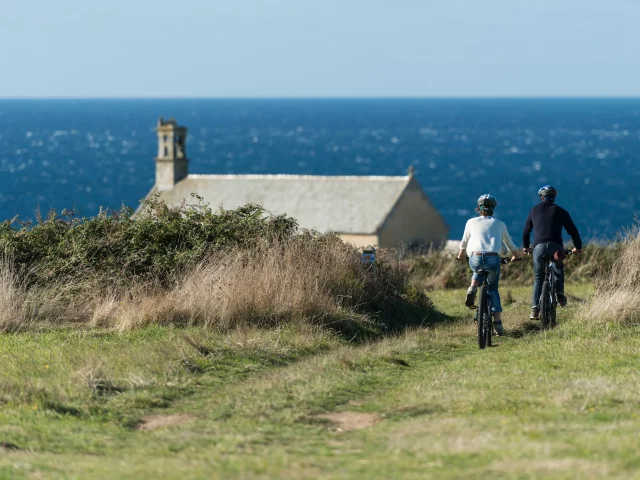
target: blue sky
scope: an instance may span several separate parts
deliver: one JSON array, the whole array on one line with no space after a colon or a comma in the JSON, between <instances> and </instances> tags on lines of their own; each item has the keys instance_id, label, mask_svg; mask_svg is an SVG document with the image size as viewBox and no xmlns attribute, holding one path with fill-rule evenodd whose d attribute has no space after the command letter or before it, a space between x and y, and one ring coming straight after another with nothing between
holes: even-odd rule
<instances>
[{"instance_id":1,"label":"blue sky","mask_svg":"<svg viewBox=\"0 0 640 480\"><path fill-rule=\"evenodd\" d=\"M386 0L74 0L2 0L0 22L1 62L0 97L238 97L539 96L640 96L640 62L637 51L640 41L640 0Z\"/></svg>"}]
</instances>

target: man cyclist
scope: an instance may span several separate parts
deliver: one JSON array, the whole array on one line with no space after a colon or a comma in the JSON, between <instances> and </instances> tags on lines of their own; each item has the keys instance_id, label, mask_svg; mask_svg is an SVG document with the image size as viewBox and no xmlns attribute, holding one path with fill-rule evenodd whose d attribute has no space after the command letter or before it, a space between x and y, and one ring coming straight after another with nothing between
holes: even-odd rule
<instances>
[{"instance_id":1,"label":"man cyclist","mask_svg":"<svg viewBox=\"0 0 640 480\"><path fill-rule=\"evenodd\" d=\"M494 319L494 327L498 335L504 335L504 329L501 319L502 311L498 289L500 273L500 253L506 248L512 255L512 261L518 257L517 248L510 237L505 223L493 217L493 212L497 204L496 198L488 193L478 198L476 210L480 216L467 220L457 260L463 260L466 254L469 259L469 265L473 272L472 281L467 293L465 305L470 308L474 306L477 289L484 280L483 275L477 273L480 269L489 271L487 280L489 285L489 292Z\"/></svg>"},{"instance_id":2,"label":"man cyclist","mask_svg":"<svg viewBox=\"0 0 640 480\"><path fill-rule=\"evenodd\" d=\"M550 185L544 185L538 192L541 202L532 208L525 223L522 240L525 253L529 254L533 253L533 259L535 280L532 295L532 309L530 319L539 319L539 302L544 273L543 257L551 256L560 251L564 252L562 233L563 226L574 242L573 254L582 250L582 242L578 230L567 211L555 204L557 193L556 189ZM561 262L557 262L555 272L558 304L562 307L566 306L567 301L564 291L564 269ZM534 239L533 248L530 248L530 236L532 229L534 233Z\"/></svg>"}]
</instances>

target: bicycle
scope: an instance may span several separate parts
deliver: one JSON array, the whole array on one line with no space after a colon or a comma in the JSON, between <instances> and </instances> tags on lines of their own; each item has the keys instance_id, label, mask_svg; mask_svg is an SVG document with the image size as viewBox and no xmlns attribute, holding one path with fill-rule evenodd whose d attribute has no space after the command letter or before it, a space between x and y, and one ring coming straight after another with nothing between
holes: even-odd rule
<instances>
[{"instance_id":1,"label":"bicycle","mask_svg":"<svg viewBox=\"0 0 640 480\"><path fill-rule=\"evenodd\" d=\"M480 292L478 306L473 320L477 323L478 333L478 344L480 349L483 349L487 346L492 346L491 340L493 331L494 312L492 311L491 300L489 293L489 285L488 280L489 270L479 269L477 273L483 275L483 282L480 288ZM500 263L504 265L510 262L511 258L501 258Z\"/></svg>"},{"instance_id":2,"label":"bicycle","mask_svg":"<svg viewBox=\"0 0 640 480\"><path fill-rule=\"evenodd\" d=\"M557 299L555 273L557 265L552 255L546 255L541 258L545 263L545 270L539 303L540 311L540 317L543 329L548 329L556 326L556 311L558 302ZM573 253L571 250L563 250L566 257Z\"/></svg>"},{"instance_id":3,"label":"bicycle","mask_svg":"<svg viewBox=\"0 0 640 480\"><path fill-rule=\"evenodd\" d=\"M471 306L470 309L476 309L474 320L478 328L478 343L480 350L492 345L491 340L493 328L494 313L492 309L489 291L488 275L492 272L484 269L479 269L476 273L483 275L483 282L480 288L480 292L478 306ZM500 258L500 263L504 265L512 261L510 258ZM520 261L518 259L513 261Z\"/></svg>"}]
</instances>

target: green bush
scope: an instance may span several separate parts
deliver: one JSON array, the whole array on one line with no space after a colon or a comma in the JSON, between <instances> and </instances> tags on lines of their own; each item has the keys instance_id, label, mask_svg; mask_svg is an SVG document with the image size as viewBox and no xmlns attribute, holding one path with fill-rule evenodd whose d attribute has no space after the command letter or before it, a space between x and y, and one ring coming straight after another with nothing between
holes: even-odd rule
<instances>
[{"instance_id":1,"label":"green bush","mask_svg":"<svg viewBox=\"0 0 640 480\"><path fill-rule=\"evenodd\" d=\"M239 246L250 248L259 241L290 237L297 232L297 220L283 215L270 215L259 205L249 204L235 210L214 212L199 199L198 203L169 207L155 197L144 203L139 213L135 215L132 209L124 208L116 212L103 211L93 218L78 217L75 211L64 210L60 216L53 210L45 220L40 219L35 224L12 221L3 222L0 227L0 253L9 257L28 286L45 286L53 281L71 281L94 286L107 285L112 287L154 280L165 285L175 280L176 275L218 250Z\"/></svg>"}]
</instances>

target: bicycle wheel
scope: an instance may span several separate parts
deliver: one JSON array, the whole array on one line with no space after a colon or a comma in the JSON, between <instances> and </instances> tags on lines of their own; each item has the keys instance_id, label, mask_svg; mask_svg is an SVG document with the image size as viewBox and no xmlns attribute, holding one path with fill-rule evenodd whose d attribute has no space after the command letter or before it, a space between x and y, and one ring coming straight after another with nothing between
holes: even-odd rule
<instances>
[{"instance_id":1,"label":"bicycle wheel","mask_svg":"<svg viewBox=\"0 0 640 480\"><path fill-rule=\"evenodd\" d=\"M553 329L556 325L556 319L557 301L556 288L555 271L556 267L553 263L552 273L550 277L549 306L550 304L549 313L550 311L549 320L549 327Z\"/></svg>"},{"instance_id":2,"label":"bicycle wheel","mask_svg":"<svg viewBox=\"0 0 640 480\"><path fill-rule=\"evenodd\" d=\"M550 286L549 281L545 280L542 286L542 290L540 300L540 316L542 324L543 329L547 329L550 328L551 320L551 308L552 308L550 300Z\"/></svg>"},{"instance_id":3,"label":"bicycle wheel","mask_svg":"<svg viewBox=\"0 0 640 480\"><path fill-rule=\"evenodd\" d=\"M493 323L493 315L491 311L490 306L488 306L488 312L487 319L488 317L487 332L487 346L491 347L492 345Z\"/></svg>"},{"instance_id":4,"label":"bicycle wheel","mask_svg":"<svg viewBox=\"0 0 640 480\"><path fill-rule=\"evenodd\" d=\"M477 327L478 325L478 340L479 348L484 349L487 345L487 333L490 327L489 308L489 300L487 287L483 285L480 291L480 296L478 318Z\"/></svg>"}]
</instances>

